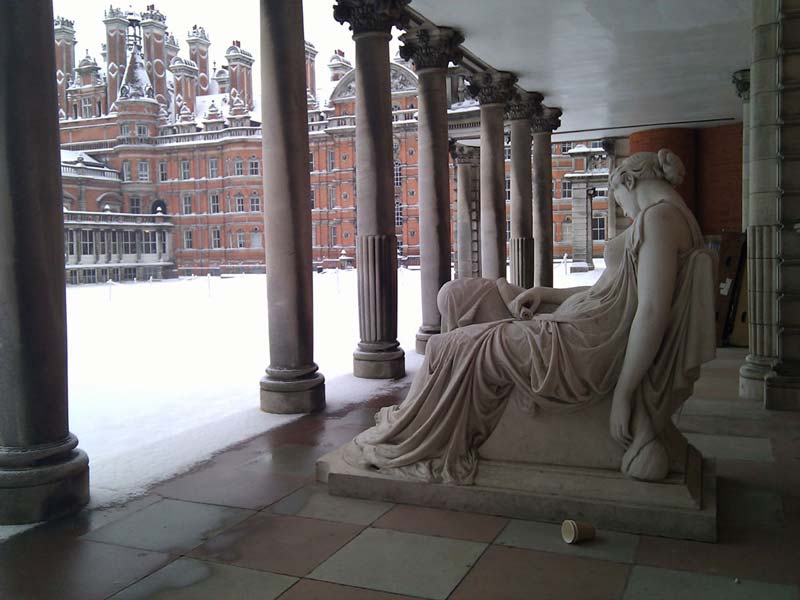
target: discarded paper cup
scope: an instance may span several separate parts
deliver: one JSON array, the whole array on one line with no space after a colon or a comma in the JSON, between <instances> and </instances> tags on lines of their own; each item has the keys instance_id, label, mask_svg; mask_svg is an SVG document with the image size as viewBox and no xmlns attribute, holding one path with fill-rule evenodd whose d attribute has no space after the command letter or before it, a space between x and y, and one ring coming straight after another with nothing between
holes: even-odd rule
<instances>
[{"instance_id":1,"label":"discarded paper cup","mask_svg":"<svg viewBox=\"0 0 800 600\"><path fill-rule=\"evenodd\" d=\"M561 532L563 541L568 544L573 544L595 538L595 530L594 526L588 523L581 522L577 522L573 520L564 520L561 527Z\"/></svg>"}]
</instances>

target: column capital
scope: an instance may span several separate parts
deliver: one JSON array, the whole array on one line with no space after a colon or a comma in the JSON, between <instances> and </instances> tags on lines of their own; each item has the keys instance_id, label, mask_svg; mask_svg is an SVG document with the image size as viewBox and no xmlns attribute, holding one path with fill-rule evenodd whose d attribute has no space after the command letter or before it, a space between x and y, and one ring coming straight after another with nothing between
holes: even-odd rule
<instances>
[{"instance_id":1,"label":"column capital","mask_svg":"<svg viewBox=\"0 0 800 600\"><path fill-rule=\"evenodd\" d=\"M463 35L457 30L447 27L438 27L428 23L410 29L398 39L404 43L399 50L400 56L406 60L412 60L417 71L430 68L446 68L451 61L456 64L462 59L462 53L459 46L464 40Z\"/></svg>"},{"instance_id":2,"label":"column capital","mask_svg":"<svg viewBox=\"0 0 800 600\"><path fill-rule=\"evenodd\" d=\"M494 104L505 104L512 98L514 85L517 83L517 76L512 73L504 71L482 71L468 76L467 93L478 100L481 105Z\"/></svg>"},{"instance_id":3,"label":"column capital","mask_svg":"<svg viewBox=\"0 0 800 600\"><path fill-rule=\"evenodd\" d=\"M743 69L737 71L732 74L732 82L735 87L737 96L745 102L749 102L750 84L750 69Z\"/></svg>"},{"instance_id":4,"label":"column capital","mask_svg":"<svg viewBox=\"0 0 800 600\"><path fill-rule=\"evenodd\" d=\"M540 114L532 118L531 121L532 128L534 133L551 133L561 125L560 119L562 112L560 108L554 107L547 107L542 104L542 110Z\"/></svg>"},{"instance_id":5,"label":"column capital","mask_svg":"<svg viewBox=\"0 0 800 600\"><path fill-rule=\"evenodd\" d=\"M506 117L510 120L529 120L541 114L542 110L541 103L543 99L543 95L538 92L516 92L508 104L506 110Z\"/></svg>"},{"instance_id":6,"label":"column capital","mask_svg":"<svg viewBox=\"0 0 800 600\"><path fill-rule=\"evenodd\" d=\"M411 0L336 0L333 10L334 19L341 24L348 23L353 35L373 32L390 33L393 26L404 29L408 22L408 16L403 9Z\"/></svg>"},{"instance_id":7,"label":"column capital","mask_svg":"<svg viewBox=\"0 0 800 600\"><path fill-rule=\"evenodd\" d=\"M480 157L480 147L476 146L469 146L452 141L450 142L450 153L453 159L456 164L476 164Z\"/></svg>"}]
</instances>

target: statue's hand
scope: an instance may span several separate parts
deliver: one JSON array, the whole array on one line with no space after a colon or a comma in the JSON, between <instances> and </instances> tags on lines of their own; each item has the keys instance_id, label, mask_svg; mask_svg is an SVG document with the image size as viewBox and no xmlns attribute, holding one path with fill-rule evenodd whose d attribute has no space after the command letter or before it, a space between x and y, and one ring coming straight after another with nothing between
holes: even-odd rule
<instances>
[{"instance_id":1,"label":"statue's hand","mask_svg":"<svg viewBox=\"0 0 800 600\"><path fill-rule=\"evenodd\" d=\"M542 302L542 293L540 288L532 288L521 293L511 302L510 309L513 315L518 319L527 320L531 319Z\"/></svg>"},{"instance_id":2,"label":"statue's hand","mask_svg":"<svg viewBox=\"0 0 800 600\"><path fill-rule=\"evenodd\" d=\"M631 412L632 396L623 393L619 390L615 390L613 398L610 416L610 431L612 438L622 446L626 448L632 443L632 437L630 424L631 420Z\"/></svg>"}]
</instances>

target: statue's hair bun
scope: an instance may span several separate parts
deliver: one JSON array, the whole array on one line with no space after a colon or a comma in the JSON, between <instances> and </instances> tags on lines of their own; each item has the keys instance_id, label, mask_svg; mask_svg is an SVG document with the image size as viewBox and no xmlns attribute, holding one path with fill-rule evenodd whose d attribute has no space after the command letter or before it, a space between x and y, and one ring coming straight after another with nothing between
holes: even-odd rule
<instances>
[{"instance_id":1,"label":"statue's hair bun","mask_svg":"<svg viewBox=\"0 0 800 600\"><path fill-rule=\"evenodd\" d=\"M662 148L657 152L659 166L663 174L665 180L674 186L680 185L684 178L685 172L685 168L680 158L669 149Z\"/></svg>"}]
</instances>

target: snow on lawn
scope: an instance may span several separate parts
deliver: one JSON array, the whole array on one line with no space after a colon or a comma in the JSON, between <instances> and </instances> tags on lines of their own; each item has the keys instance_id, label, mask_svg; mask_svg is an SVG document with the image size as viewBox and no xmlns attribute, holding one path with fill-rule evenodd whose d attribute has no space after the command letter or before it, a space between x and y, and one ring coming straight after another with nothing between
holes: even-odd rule
<instances>
[{"instance_id":1,"label":"snow on lawn","mask_svg":"<svg viewBox=\"0 0 800 600\"><path fill-rule=\"evenodd\" d=\"M259 380L268 361L266 290L264 275L243 275L228 278L206 277L156 282L78 286L67 288L69 357L70 427L90 457L93 505L108 504L139 493L150 484L185 470L219 450L299 417L266 414L259 410ZM328 271L314 275L315 357L326 380L327 403L330 410L367 399L379 391L407 384L408 379L395 382L362 380L352 377L352 353L358 340L356 271ZM414 350L414 336L421 322L419 270L399 269L399 337L406 354L407 371L411 377L422 362ZM602 261L595 272L567 276L561 263L555 265L556 286L591 285L601 273Z\"/></svg>"}]
</instances>

